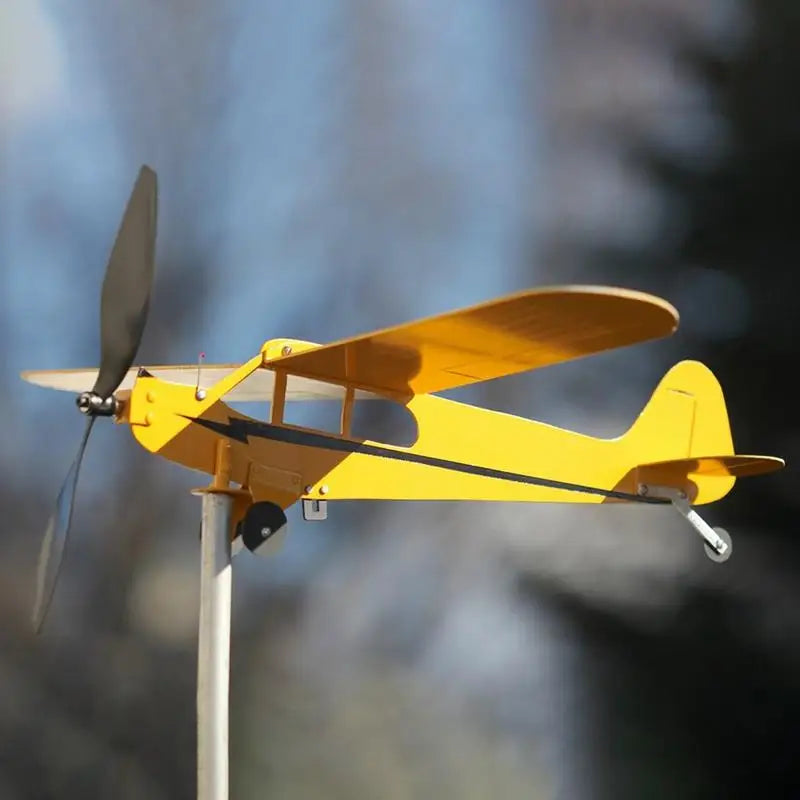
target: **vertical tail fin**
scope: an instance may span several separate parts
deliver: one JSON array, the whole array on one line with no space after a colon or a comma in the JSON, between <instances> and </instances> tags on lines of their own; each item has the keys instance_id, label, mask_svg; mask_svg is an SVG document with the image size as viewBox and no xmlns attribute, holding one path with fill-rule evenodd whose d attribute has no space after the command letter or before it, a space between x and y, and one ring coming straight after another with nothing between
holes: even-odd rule
<instances>
[{"instance_id":1,"label":"vertical tail fin","mask_svg":"<svg viewBox=\"0 0 800 800\"><path fill-rule=\"evenodd\" d=\"M647 468L649 481L670 480L672 485L685 483L690 473L696 490L694 503L705 503L724 497L732 488L736 479L730 474L698 476L694 474L693 461L707 456L718 457L733 456L734 450L727 410L721 386L712 372L701 362L687 360L677 364L664 375L644 409L624 437L630 447L633 461L641 465L639 472L647 465L659 465ZM677 462L672 469L662 462Z\"/></svg>"},{"instance_id":2,"label":"vertical tail fin","mask_svg":"<svg viewBox=\"0 0 800 800\"><path fill-rule=\"evenodd\" d=\"M664 375L647 404L626 435L646 452L649 462L709 455L732 455L734 450L727 410L721 386L712 372L701 362L688 360L677 364Z\"/></svg>"}]
</instances>

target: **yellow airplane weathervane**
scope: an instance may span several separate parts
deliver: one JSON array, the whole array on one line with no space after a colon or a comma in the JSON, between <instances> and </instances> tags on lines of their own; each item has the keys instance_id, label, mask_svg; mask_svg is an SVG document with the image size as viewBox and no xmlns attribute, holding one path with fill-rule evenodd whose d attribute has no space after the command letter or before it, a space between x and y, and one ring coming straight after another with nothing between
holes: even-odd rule
<instances>
[{"instance_id":1,"label":"yellow airplane weathervane","mask_svg":"<svg viewBox=\"0 0 800 800\"><path fill-rule=\"evenodd\" d=\"M147 312L155 254L157 191L155 172L143 166L131 195L108 264L101 302L101 364L99 370L27 371L22 377L38 385L78 393L78 407L88 416L86 431L47 530L40 559L33 627L39 631L51 598L68 533L81 458L94 420L103 415L129 426L136 441L147 450L212 478L203 489L203 559L198 714L223 714L203 686L228 682L225 655L230 626L218 618L229 614L230 556L241 546L258 553L273 552L286 527L286 509L300 501L305 519L325 519L329 500L454 500L566 503L670 503L700 535L711 559L726 561L733 547L726 531L707 525L694 508L727 496L737 479L783 468L781 457L735 454L722 387L709 369L698 361L681 361L666 373L629 431L614 439L598 438L437 396L442 391L518 373L670 335L678 326L678 312L663 299L634 290L595 286L555 286L526 291L460 310L323 345L289 339L271 339L245 364L133 367ZM353 436L352 423L355 403L377 398L396 403L410 414L417 428L414 442L401 444ZM227 757L218 727L199 726L198 756L210 797L223 797L227 783ZM286 403L310 399L334 399L341 405L339 430L325 431L291 424L285 420ZM260 400L269 412L261 419L245 416L228 403Z\"/></svg>"}]
</instances>

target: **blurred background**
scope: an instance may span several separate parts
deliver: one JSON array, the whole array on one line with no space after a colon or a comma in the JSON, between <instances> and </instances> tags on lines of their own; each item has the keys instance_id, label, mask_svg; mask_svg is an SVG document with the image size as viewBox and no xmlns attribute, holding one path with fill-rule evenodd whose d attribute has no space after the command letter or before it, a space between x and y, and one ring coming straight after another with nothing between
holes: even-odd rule
<instances>
[{"instance_id":1,"label":"blurred background","mask_svg":"<svg viewBox=\"0 0 800 800\"><path fill-rule=\"evenodd\" d=\"M457 398L606 437L625 431L667 368L682 358L700 358L716 373L726 393L736 450L786 457L783 472L742 482L704 516L733 533L735 554L724 566L706 559L698 536L667 508L341 503L324 524L305 524L293 508L285 551L269 562L244 553L234 561L231 708L231 796L238 798L669 798L799 797L800 626L795 465L800 449L792 375L796 367L798 234L800 10L796 0L470 0L460 3L383 0L106 3L99 0L5 0L0 6L0 406L4 423L0 453L0 798L194 798L199 500L188 492L203 478L145 454L123 428L98 424L82 469L72 537L46 630L34 639L29 622L40 537L82 431L72 398L22 383L19 370L96 365L100 282L120 216L140 163L153 165L160 181L158 265L150 318L139 357L144 364L244 361L269 337L288 336L323 342L539 285L581 281L654 291L678 306L682 327L671 338L451 393Z\"/></svg>"}]
</instances>

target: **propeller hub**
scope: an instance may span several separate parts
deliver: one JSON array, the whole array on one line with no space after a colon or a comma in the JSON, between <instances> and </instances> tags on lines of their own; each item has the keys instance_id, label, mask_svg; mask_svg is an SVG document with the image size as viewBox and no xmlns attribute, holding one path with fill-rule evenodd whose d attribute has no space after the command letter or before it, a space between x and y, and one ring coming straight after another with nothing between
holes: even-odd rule
<instances>
[{"instance_id":1,"label":"propeller hub","mask_svg":"<svg viewBox=\"0 0 800 800\"><path fill-rule=\"evenodd\" d=\"M104 398L97 393L89 391L81 393L76 400L76 404L81 412L87 415L94 416L106 416L111 417L118 413L120 405L119 401L113 395Z\"/></svg>"}]
</instances>

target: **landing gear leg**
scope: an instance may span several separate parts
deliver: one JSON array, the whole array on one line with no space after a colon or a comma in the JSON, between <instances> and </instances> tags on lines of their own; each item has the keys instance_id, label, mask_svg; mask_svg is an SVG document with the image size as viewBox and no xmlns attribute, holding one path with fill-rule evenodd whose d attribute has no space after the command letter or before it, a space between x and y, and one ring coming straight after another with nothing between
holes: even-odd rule
<instances>
[{"instance_id":1,"label":"landing gear leg","mask_svg":"<svg viewBox=\"0 0 800 800\"><path fill-rule=\"evenodd\" d=\"M670 501L672 505L689 523L701 537L704 541L704 548L710 560L720 563L728 560L732 552L732 539L725 529L708 525L702 518L691 506L685 492L677 488L646 484L639 484L638 491L641 496L660 498Z\"/></svg>"}]
</instances>

